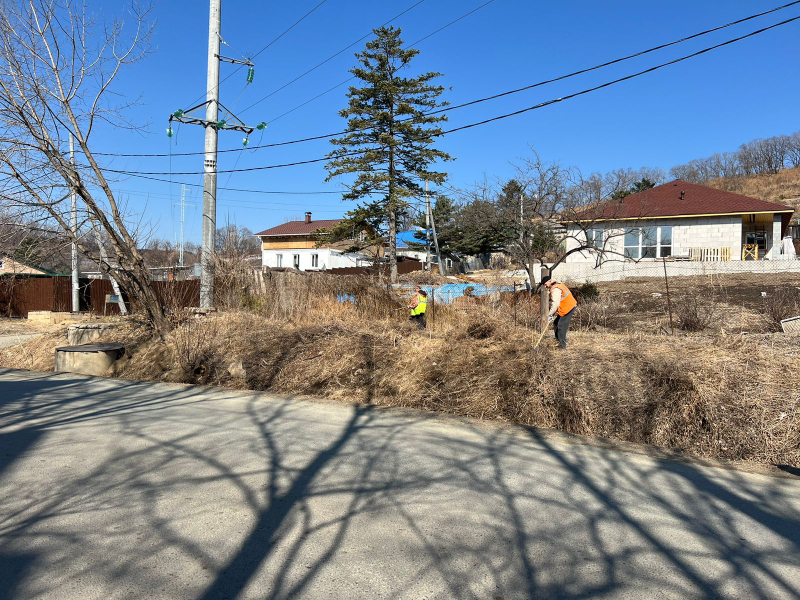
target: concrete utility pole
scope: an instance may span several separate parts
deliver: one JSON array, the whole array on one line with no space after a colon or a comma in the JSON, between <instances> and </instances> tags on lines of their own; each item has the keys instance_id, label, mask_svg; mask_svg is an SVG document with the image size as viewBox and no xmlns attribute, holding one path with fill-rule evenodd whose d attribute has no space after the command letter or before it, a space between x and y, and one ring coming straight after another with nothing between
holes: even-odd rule
<instances>
[{"instance_id":1,"label":"concrete utility pole","mask_svg":"<svg viewBox=\"0 0 800 600\"><path fill-rule=\"evenodd\" d=\"M182 183L181 192L181 197L180 208L181 214L179 246L179 266L184 267L184 232L185 210L185 203L186 185Z\"/></svg>"},{"instance_id":2,"label":"concrete utility pole","mask_svg":"<svg viewBox=\"0 0 800 600\"><path fill-rule=\"evenodd\" d=\"M425 185L426 193L426 201L428 201L430 220L433 236L435 248L437 259L440 275L445 276L445 269L443 264L439 247L438 240L435 223L432 212L430 209L430 205L428 199L428 183L427 180Z\"/></svg>"},{"instance_id":3,"label":"concrete utility pole","mask_svg":"<svg viewBox=\"0 0 800 600\"><path fill-rule=\"evenodd\" d=\"M79 269L77 244L73 239L71 246L71 273L72 295L72 312L80 312L79 275ZM71 225L73 236L77 237L78 232L77 215L77 200L74 186L71 187ZM71 132L69 138L70 164L74 172L75 168L74 145L74 139Z\"/></svg>"},{"instance_id":4,"label":"concrete utility pole","mask_svg":"<svg viewBox=\"0 0 800 600\"><path fill-rule=\"evenodd\" d=\"M214 277L213 258L216 221L217 166L218 128L212 125L205 127L204 181L203 202L201 270L200 301L201 308L212 308L214 303ZM215 124L218 120L219 92L221 5L221 0L210 0L208 56L206 122Z\"/></svg>"},{"instance_id":5,"label":"concrete utility pole","mask_svg":"<svg viewBox=\"0 0 800 600\"><path fill-rule=\"evenodd\" d=\"M431 269L430 265L431 261L431 236L430 232L431 222L431 210L428 192L428 185L426 180L426 191L425 195L426 207L426 263L425 267L429 272Z\"/></svg>"}]
</instances>

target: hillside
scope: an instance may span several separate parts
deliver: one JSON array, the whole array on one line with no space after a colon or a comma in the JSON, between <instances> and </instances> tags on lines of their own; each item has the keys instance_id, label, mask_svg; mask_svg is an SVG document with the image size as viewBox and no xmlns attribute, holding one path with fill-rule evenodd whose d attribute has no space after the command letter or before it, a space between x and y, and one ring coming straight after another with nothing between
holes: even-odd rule
<instances>
[{"instance_id":1,"label":"hillside","mask_svg":"<svg viewBox=\"0 0 800 600\"><path fill-rule=\"evenodd\" d=\"M800 168L785 169L777 174L757 175L746 177L722 178L711 180L705 184L720 189L790 206L796 210L792 220L797 223L800 216Z\"/></svg>"}]
</instances>

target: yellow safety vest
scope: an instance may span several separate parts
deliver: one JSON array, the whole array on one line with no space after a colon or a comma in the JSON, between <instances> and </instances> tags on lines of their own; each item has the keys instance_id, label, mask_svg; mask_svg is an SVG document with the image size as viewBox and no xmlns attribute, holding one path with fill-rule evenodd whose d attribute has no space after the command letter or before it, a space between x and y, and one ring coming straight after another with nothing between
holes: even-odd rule
<instances>
[{"instance_id":1,"label":"yellow safety vest","mask_svg":"<svg viewBox=\"0 0 800 600\"><path fill-rule=\"evenodd\" d=\"M411 315L414 316L422 314L425 314L427 306L427 298L421 294L417 294L417 305L412 310Z\"/></svg>"}]
</instances>

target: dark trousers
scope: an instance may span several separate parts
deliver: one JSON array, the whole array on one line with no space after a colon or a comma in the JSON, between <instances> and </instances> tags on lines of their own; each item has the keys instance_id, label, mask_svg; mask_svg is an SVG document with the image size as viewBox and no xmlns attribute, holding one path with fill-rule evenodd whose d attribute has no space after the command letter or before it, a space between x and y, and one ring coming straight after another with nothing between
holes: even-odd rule
<instances>
[{"instance_id":1,"label":"dark trousers","mask_svg":"<svg viewBox=\"0 0 800 600\"><path fill-rule=\"evenodd\" d=\"M559 344L560 348L566 349L567 345L567 332L570 323L575 311L574 307L570 312L563 316L556 315L553 324L555 337Z\"/></svg>"},{"instance_id":2,"label":"dark trousers","mask_svg":"<svg viewBox=\"0 0 800 600\"><path fill-rule=\"evenodd\" d=\"M416 315L411 315L410 318L411 321L416 323L419 329L426 329L425 313Z\"/></svg>"}]
</instances>

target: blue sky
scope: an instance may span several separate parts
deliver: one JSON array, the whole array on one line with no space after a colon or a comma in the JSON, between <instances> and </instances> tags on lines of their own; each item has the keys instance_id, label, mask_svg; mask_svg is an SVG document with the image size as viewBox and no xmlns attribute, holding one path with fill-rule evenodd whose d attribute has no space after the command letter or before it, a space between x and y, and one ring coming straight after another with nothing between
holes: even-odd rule
<instances>
[{"instance_id":1,"label":"blue sky","mask_svg":"<svg viewBox=\"0 0 800 600\"><path fill-rule=\"evenodd\" d=\"M450 186L466 186L485 177L508 177L513 173L509 163L536 149L543 157L579 167L584 173L645 166L665 168L719 151L734 150L740 143L800 129L800 21L619 85L516 117L447 136L437 144L457 159L447 165ZM678 38L777 6L780 1L568 1L498 0L420 44L411 72L439 71L447 100L456 104L583 68ZM246 108L418 1L327 0L318 10L256 59L255 80L246 87L244 69L221 85L221 100L248 124L269 121L347 78L364 41L252 108ZM150 153L184 153L203 149L203 129L182 125L175 139L165 136L168 114L205 94L208 3L203 1L174 0L155 6L156 28L151 55L125 72L116 91L142 100L127 116L142 127L137 132L100 130L93 146L96 151ZM652 66L799 14L798 6L600 71L453 112L447 127L469 123L555 98ZM315 218L336 218L350 207L335 194L265 195L220 191L218 226L229 222L258 231L311 211ZM222 0L222 37L230 46L222 54L254 54L321 0L298 0L290 3ZM343 130L344 122L337 112L346 105L344 85L271 124L264 135L253 134L251 144L277 142ZM128 178L114 184L134 211L141 212L159 237L172 239L178 230L180 185ZM305 166L219 176L219 186L295 192L341 190L336 181L325 184L324 162ZM401 27L403 40L410 44L485 2L481 0L426 0L392 24ZM244 168L323 157L332 147L324 141L220 155L219 169ZM163 158L118 158L105 160L108 167L138 171L202 171L202 156ZM199 242L201 192L190 187L186 239ZM220 132L220 149L241 147L242 133ZM119 1L94 2L103 19L119 13ZM200 183L201 175L172 176L174 182ZM223 63L223 78L236 67Z\"/></svg>"}]
</instances>

